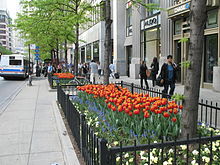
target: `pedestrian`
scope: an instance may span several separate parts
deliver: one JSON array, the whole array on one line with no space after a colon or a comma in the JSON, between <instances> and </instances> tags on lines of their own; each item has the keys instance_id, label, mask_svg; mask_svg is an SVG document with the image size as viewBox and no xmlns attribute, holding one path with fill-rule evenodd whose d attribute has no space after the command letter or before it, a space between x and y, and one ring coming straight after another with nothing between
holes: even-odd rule
<instances>
[{"instance_id":1,"label":"pedestrian","mask_svg":"<svg viewBox=\"0 0 220 165\"><path fill-rule=\"evenodd\" d=\"M154 56L153 61L151 65L151 75L153 87L154 87L156 83L156 79L159 69L159 65L157 57L155 57Z\"/></svg>"},{"instance_id":2,"label":"pedestrian","mask_svg":"<svg viewBox=\"0 0 220 165\"><path fill-rule=\"evenodd\" d=\"M87 64L85 62L82 66L82 70L83 76L85 76L86 77L89 70Z\"/></svg>"},{"instance_id":3,"label":"pedestrian","mask_svg":"<svg viewBox=\"0 0 220 165\"><path fill-rule=\"evenodd\" d=\"M82 63L79 63L78 66L78 74L81 75L82 75Z\"/></svg>"},{"instance_id":4,"label":"pedestrian","mask_svg":"<svg viewBox=\"0 0 220 165\"><path fill-rule=\"evenodd\" d=\"M98 66L98 70L99 80L101 77L102 70L101 67L100 62L98 60L97 64Z\"/></svg>"},{"instance_id":5,"label":"pedestrian","mask_svg":"<svg viewBox=\"0 0 220 165\"><path fill-rule=\"evenodd\" d=\"M145 82L146 88L149 89L148 83L147 80L147 75L148 69L146 65L145 61L142 61L141 63L139 75L140 75L140 80L141 88L143 88L143 79Z\"/></svg>"},{"instance_id":6,"label":"pedestrian","mask_svg":"<svg viewBox=\"0 0 220 165\"><path fill-rule=\"evenodd\" d=\"M53 68L51 64L49 62L47 69L47 74L51 74L53 70Z\"/></svg>"},{"instance_id":7,"label":"pedestrian","mask_svg":"<svg viewBox=\"0 0 220 165\"><path fill-rule=\"evenodd\" d=\"M62 65L59 63L57 71L59 73L63 72L62 71Z\"/></svg>"},{"instance_id":8,"label":"pedestrian","mask_svg":"<svg viewBox=\"0 0 220 165\"><path fill-rule=\"evenodd\" d=\"M92 82L92 84L95 84L97 75L98 75L98 67L97 62L96 64L94 60L92 60L90 64L90 82Z\"/></svg>"},{"instance_id":9,"label":"pedestrian","mask_svg":"<svg viewBox=\"0 0 220 165\"><path fill-rule=\"evenodd\" d=\"M112 64L109 65L110 75L112 78L115 78L114 73L115 75L116 67L115 69L115 64L110 63Z\"/></svg>"},{"instance_id":10,"label":"pedestrian","mask_svg":"<svg viewBox=\"0 0 220 165\"><path fill-rule=\"evenodd\" d=\"M163 92L162 90L163 96L161 97L165 98L167 97L169 86L170 88L169 92L169 96L170 98L173 94L175 89L176 76L177 66L173 61L173 57L172 55L168 55L167 58L167 62L163 64L162 68L161 69L161 82L164 86Z\"/></svg>"}]
</instances>

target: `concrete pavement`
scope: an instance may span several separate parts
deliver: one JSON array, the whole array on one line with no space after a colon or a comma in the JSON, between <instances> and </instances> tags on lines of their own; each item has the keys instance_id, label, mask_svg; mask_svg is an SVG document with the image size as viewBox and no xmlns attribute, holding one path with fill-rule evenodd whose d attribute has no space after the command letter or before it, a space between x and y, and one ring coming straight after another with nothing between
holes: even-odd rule
<instances>
[{"instance_id":1,"label":"concrete pavement","mask_svg":"<svg viewBox=\"0 0 220 165\"><path fill-rule=\"evenodd\" d=\"M68 135L65 134L66 129L61 116L58 108L56 104L56 92L48 92L48 84L46 78L40 78L33 81L33 86L30 87L25 85L25 86L6 109L0 116L0 165L80 165Z\"/></svg>"}]
</instances>

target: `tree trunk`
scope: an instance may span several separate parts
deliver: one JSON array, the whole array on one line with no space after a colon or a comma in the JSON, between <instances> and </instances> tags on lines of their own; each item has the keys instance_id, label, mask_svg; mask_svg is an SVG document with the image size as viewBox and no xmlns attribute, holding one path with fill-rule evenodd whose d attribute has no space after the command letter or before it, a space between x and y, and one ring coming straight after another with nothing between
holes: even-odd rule
<instances>
[{"instance_id":1,"label":"tree trunk","mask_svg":"<svg viewBox=\"0 0 220 165\"><path fill-rule=\"evenodd\" d=\"M110 0L106 0L105 3L105 13L106 11L105 16L105 48L104 65L104 84L109 84L109 60L112 54L111 47L112 47L111 44L111 26L112 22L111 17L111 5Z\"/></svg>"},{"instance_id":2,"label":"tree trunk","mask_svg":"<svg viewBox=\"0 0 220 165\"><path fill-rule=\"evenodd\" d=\"M52 48L50 54L51 52L51 61L53 61L53 50Z\"/></svg>"},{"instance_id":3,"label":"tree trunk","mask_svg":"<svg viewBox=\"0 0 220 165\"><path fill-rule=\"evenodd\" d=\"M65 62L66 66L68 62L67 59L68 53L67 44L67 40L65 40Z\"/></svg>"},{"instance_id":4,"label":"tree trunk","mask_svg":"<svg viewBox=\"0 0 220 165\"><path fill-rule=\"evenodd\" d=\"M74 59L74 68L75 74L78 74L78 62L79 48L79 25L77 22L76 29L76 40L75 44Z\"/></svg>"},{"instance_id":5,"label":"tree trunk","mask_svg":"<svg viewBox=\"0 0 220 165\"><path fill-rule=\"evenodd\" d=\"M59 63L59 40L57 38L57 54L56 52L57 57L56 60L58 66Z\"/></svg>"},{"instance_id":6,"label":"tree trunk","mask_svg":"<svg viewBox=\"0 0 220 165\"><path fill-rule=\"evenodd\" d=\"M201 77L201 70L203 53L204 37L204 30L207 16L206 11L206 1L208 0L192 0L191 2L190 21L190 41L189 54L188 61L190 61L190 66L187 70L186 78L185 82L184 93L185 98L184 101L184 109L182 115L182 126L181 133L182 137L186 138L188 133L190 137L195 137L196 135L197 128L198 114L198 106L200 89Z\"/></svg>"}]
</instances>

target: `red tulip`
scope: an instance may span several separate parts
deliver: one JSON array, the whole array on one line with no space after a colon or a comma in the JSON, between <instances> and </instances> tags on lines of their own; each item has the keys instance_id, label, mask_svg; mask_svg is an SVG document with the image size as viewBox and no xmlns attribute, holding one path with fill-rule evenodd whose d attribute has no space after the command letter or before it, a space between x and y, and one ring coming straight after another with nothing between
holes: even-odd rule
<instances>
[{"instance_id":1,"label":"red tulip","mask_svg":"<svg viewBox=\"0 0 220 165\"><path fill-rule=\"evenodd\" d=\"M164 111L163 116L167 118L171 116L170 115L168 112L165 112Z\"/></svg>"}]
</instances>

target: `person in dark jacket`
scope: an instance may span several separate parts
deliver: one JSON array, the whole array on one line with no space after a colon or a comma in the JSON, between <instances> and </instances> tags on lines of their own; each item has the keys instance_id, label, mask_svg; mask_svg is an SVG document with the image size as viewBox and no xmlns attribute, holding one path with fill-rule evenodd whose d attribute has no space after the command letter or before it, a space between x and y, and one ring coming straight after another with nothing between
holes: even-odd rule
<instances>
[{"instance_id":1,"label":"person in dark jacket","mask_svg":"<svg viewBox=\"0 0 220 165\"><path fill-rule=\"evenodd\" d=\"M167 96L169 87L170 87L169 95L172 96L174 92L175 89L176 75L177 66L174 62L173 64L173 59L172 55L168 55L167 58L167 63L164 63L161 69L161 83L165 84L164 85L164 88L162 92L163 94L162 98Z\"/></svg>"},{"instance_id":2,"label":"person in dark jacket","mask_svg":"<svg viewBox=\"0 0 220 165\"><path fill-rule=\"evenodd\" d=\"M142 61L140 68L140 73L139 71L140 77L141 88L143 88L143 79L145 82L146 88L149 89L148 83L147 80L147 71L148 69L146 65L145 61Z\"/></svg>"},{"instance_id":3,"label":"person in dark jacket","mask_svg":"<svg viewBox=\"0 0 220 165\"><path fill-rule=\"evenodd\" d=\"M151 73L153 88L155 86L156 80L157 75L159 70L159 64L157 58L158 57L154 57L153 61L151 65L152 70L151 68Z\"/></svg>"}]
</instances>

